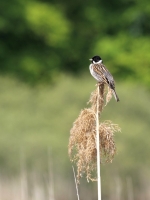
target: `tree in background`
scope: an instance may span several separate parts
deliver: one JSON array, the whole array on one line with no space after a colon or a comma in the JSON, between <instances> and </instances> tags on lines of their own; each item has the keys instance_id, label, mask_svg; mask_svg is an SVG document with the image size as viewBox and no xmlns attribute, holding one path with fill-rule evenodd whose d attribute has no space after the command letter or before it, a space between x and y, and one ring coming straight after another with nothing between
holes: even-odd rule
<instances>
[{"instance_id":1,"label":"tree in background","mask_svg":"<svg viewBox=\"0 0 150 200\"><path fill-rule=\"evenodd\" d=\"M150 40L149 36L150 30L150 9L148 0L140 1L130 0L126 1L122 0L120 1L116 0L112 1L97 0L93 2L89 1L77 1L73 2L67 0L63 1L57 0L53 1L43 0L36 1L8 0L0 2L1 15L0 20L0 55L1 63L0 68L1 72L15 75L27 82L31 83L35 83L39 81L54 81L60 72L70 72L75 74L84 71L88 66L88 58L96 54L100 54L104 61L108 66L112 67L112 73L119 78L126 78L139 80L145 84L150 85L149 74L149 66L150 60L149 51L150 49L149 44Z\"/></svg>"}]
</instances>

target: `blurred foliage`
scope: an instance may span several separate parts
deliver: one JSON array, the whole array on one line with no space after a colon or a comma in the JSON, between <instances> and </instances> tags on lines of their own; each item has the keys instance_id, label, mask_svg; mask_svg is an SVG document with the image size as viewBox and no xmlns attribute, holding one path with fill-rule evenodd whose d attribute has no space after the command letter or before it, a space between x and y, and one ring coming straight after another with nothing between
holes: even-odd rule
<instances>
[{"instance_id":1,"label":"blurred foliage","mask_svg":"<svg viewBox=\"0 0 150 200\"><path fill-rule=\"evenodd\" d=\"M1 96L0 101L0 132L1 136L0 145L0 167L1 173L17 173L20 168L21 152L23 149L26 159L26 164L28 168L43 171L47 170L47 153L49 148L52 154L52 160L54 160L54 166L67 174L70 168L70 164L67 152L67 148L70 128L72 123L78 115L80 110L85 107L95 83L94 79L86 77L71 77L67 75L63 77L63 73L81 74L82 72L89 71L88 67L89 63L88 59L94 55L99 54L116 79L125 81L117 85L117 92L121 100L121 104L117 104L113 99L106 108L102 118L111 120L122 128L122 133L116 134L116 145L118 148L118 154L111 165L102 166L102 171L103 177L106 181L106 186L103 191L107 189L107 184L111 178L113 174L123 178L127 176L131 177L135 183L140 185L141 178L146 179L149 175L148 165L150 165L149 156L150 149L149 142L149 116L150 114L149 101L150 96L146 89L142 88L142 83L150 88L150 66L149 68L150 58L149 54L150 50L150 5L148 0L115 0L111 1L99 0L92 1L88 0L84 1L52 0L8 0L0 2L0 59L1 63L0 68L1 75L8 74L14 76L23 81L32 84L40 83L32 87L14 79L5 77L0 77L0 92ZM55 82L59 80L61 83L56 86L52 85L43 87L41 82ZM126 83L130 81L136 82L137 86Z\"/></svg>"},{"instance_id":2,"label":"blurred foliage","mask_svg":"<svg viewBox=\"0 0 150 200\"><path fill-rule=\"evenodd\" d=\"M121 79L127 78L134 81L138 80L150 87L150 79L148 75L150 71L149 67L150 59L149 53L150 49L150 22L150 5L148 0L139 1L131 0L97 1L83 1L37 0L9 0L0 2L0 10L1 14L0 19L0 58L1 62L0 69L2 73L9 73L29 83L36 83L40 81L54 81L58 79L60 72L70 72L74 73L81 72L88 69L89 62L87 60L97 53L103 58L104 62L107 66L112 68L111 70L116 78Z\"/></svg>"},{"instance_id":3,"label":"blurred foliage","mask_svg":"<svg viewBox=\"0 0 150 200\"><path fill-rule=\"evenodd\" d=\"M53 166L54 171L54 175L63 174L65 182L69 179L73 182L73 175L71 169L71 164L69 160L67 147L69 140L69 132L75 119L76 119L81 109L87 107L86 102L89 100L90 94L95 88L95 82L90 75L77 78L66 76L61 77L61 83L56 86L41 86L31 87L18 81L5 77L0 77L0 92L1 96L0 101L0 149L0 175L13 175L20 173L20 168L23 151L26 168L29 172L35 171L43 174L47 172L48 164L49 159ZM111 101L104 109L102 116L102 120L110 120L121 127L122 133L115 133L115 139L117 150L117 154L114 159L112 164L101 165L102 173L103 194L108 194L108 182L114 186L114 180L117 176L124 180L128 177L132 178L135 190L141 185L141 178L148 182L150 176L149 169L150 161L149 156L150 152L149 137L149 132L150 126L149 122L150 110L149 103L150 95L147 90L138 85L133 85L126 83L118 84L116 89L121 101L117 104L114 98ZM50 157L48 158L48 150L50 151ZM84 177L81 181L85 181ZM58 181L60 185L60 179Z\"/></svg>"}]
</instances>

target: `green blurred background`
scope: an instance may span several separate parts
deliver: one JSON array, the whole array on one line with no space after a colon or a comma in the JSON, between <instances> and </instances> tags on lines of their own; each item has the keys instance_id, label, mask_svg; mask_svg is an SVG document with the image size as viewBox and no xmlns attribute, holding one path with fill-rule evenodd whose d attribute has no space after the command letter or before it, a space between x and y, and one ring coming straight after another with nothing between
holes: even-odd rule
<instances>
[{"instance_id":1,"label":"green blurred background","mask_svg":"<svg viewBox=\"0 0 150 200\"><path fill-rule=\"evenodd\" d=\"M76 194L72 169L67 150L70 130L81 109L86 107L91 93L95 88L96 83L89 73L89 58L97 54L101 56L105 64L116 79L116 90L121 101L117 104L113 98L104 110L102 120L111 120L122 128L122 132L114 134L117 148L117 154L112 164L105 164L101 166L102 189L103 200L137 200L150 199L150 130L150 108L149 104L150 94L150 6L149 0L117 0L109 1L101 0L87 1L34 0L8 0L0 2L0 199L17 200L37 199L41 200L54 199L60 200L77 199ZM84 177L79 186L81 199L97 199L97 188L96 183L87 183Z\"/></svg>"}]
</instances>

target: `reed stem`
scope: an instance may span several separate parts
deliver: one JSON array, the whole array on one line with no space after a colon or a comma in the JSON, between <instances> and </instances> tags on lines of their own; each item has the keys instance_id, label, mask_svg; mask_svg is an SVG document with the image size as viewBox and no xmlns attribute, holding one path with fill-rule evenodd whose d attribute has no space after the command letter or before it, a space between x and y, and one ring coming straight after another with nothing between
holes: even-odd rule
<instances>
[{"instance_id":1,"label":"reed stem","mask_svg":"<svg viewBox=\"0 0 150 200\"><path fill-rule=\"evenodd\" d=\"M97 100L97 104L96 119L96 138L97 154L97 179L98 195L98 200L101 200L101 183L100 168L100 144L99 129L99 98L101 98L100 95L99 87L97 87L97 91L98 89L97 93L98 95Z\"/></svg>"}]
</instances>

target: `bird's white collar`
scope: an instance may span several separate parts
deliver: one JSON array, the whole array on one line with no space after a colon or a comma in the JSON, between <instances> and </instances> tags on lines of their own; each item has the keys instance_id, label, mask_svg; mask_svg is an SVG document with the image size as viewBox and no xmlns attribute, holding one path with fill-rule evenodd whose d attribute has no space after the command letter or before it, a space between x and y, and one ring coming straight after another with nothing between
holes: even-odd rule
<instances>
[{"instance_id":1,"label":"bird's white collar","mask_svg":"<svg viewBox=\"0 0 150 200\"><path fill-rule=\"evenodd\" d=\"M93 61L94 64L98 64L102 63L102 60L101 60L97 62Z\"/></svg>"}]
</instances>

